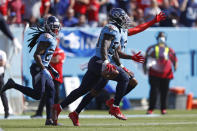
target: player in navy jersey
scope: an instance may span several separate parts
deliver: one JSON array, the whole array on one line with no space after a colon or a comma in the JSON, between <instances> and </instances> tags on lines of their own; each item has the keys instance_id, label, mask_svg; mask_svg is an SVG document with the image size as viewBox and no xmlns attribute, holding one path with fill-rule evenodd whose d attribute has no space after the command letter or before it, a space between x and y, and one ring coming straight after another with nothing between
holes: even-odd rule
<instances>
[{"instance_id":1,"label":"player in navy jersey","mask_svg":"<svg viewBox=\"0 0 197 131\"><path fill-rule=\"evenodd\" d=\"M157 15L153 21L144 24L131 30L130 28L127 32L130 22L129 18L123 10L119 8L115 8L110 11L109 19L110 17L110 24L106 25L102 30L98 41L96 51L96 56L92 57L88 64L88 70L85 75L79 88L71 92L69 95L62 103L54 105L53 109L55 114L54 121L57 121L58 116L62 109L74 101L81 96L89 92L83 99L78 107L75 112L70 113L69 116L73 122L74 126L79 126L78 115L85 106L89 103L92 98L96 96L102 88L104 88L108 81L108 79L104 78L101 74L106 67L110 70L117 69L119 73L113 80L118 82L116 89L116 94L115 99L116 100L112 99L107 102L110 108L109 113L122 120L126 120L126 117L120 112L119 105L121 99L125 95L131 91L137 84L137 82L133 76L132 72L127 69L120 63L119 58L130 59L134 60L138 62L143 62L144 58L140 54L140 52L132 56L124 53L121 50L125 48L127 41L127 35L135 34L144 30L150 26L154 23L159 21L165 19L164 13Z\"/></svg>"},{"instance_id":2,"label":"player in navy jersey","mask_svg":"<svg viewBox=\"0 0 197 131\"><path fill-rule=\"evenodd\" d=\"M54 103L54 99L55 91L54 84L51 75L49 71L50 70L55 77L59 77L59 75L57 71L49 65L52 56L55 50L57 44L56 37L58 35L60 28L60 24L58 19L54 16L49 16L51 17L48 17L44 25L44 29L40 28L41 27L31 29L36 30L33 34L33 36L30 40L29 38L30 44L27 46L30 47L30 51L32 50L35 45L37 45L36 52L35 50L34 56L34 60L30 68L30 72L32 77L33 83L33 90L32 88L23 86L16 83L11 79L9 79L5 86L1 89L1 93L2 93L8 89L13 88L17 90L18 90L24 94L33 98L34 99L39 100L44 93L46 94L46 113L47 117L46 120L45 125L54 125L52 118L51 108Z\"/></svg>"}]
</instances>

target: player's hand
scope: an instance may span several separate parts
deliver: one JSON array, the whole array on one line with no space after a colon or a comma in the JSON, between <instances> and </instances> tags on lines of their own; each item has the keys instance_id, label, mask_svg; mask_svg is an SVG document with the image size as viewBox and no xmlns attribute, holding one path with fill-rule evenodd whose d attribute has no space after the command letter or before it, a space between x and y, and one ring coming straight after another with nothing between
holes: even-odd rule
<instances>
[{"instance_id":1,"label":"player's hand","mask_svg":"<svg viewBox=\"0 0 197 131\"><path fill-rule=\"evenodd\" d=\"M46 77L48 79L52 79L52 77L49 71L45 68L45 69L42 70L41 74L45 76L43 77Z\"/></svg>"},{"instance_id":2,"label":"player's hand","mask_svg":"<svg viewBox=\"0 0 197 131\"><path fill-rule=\"evenodd\" d=\"M116 68L113 64L109 63L105 66L109 73L111 70L115 70Z\"/></svg>"},{"instance_id":3,"label":"player's hand","mask_svg":"<svg viewBox=\"0 0 197 131\"><path fill-rule=\"evenodd\" d=\"M166 15L162 10L160 13L155 16L155 18L154 18L156 23L157 23L166 19Z\"/></svg>"},{"instance_id":4,"label":"player's hand","mask_svg":"<svg viewBox=\"0 0 197 131\"><path fill-rule=\"evenodd\" d=\"M125 67L122 67L123 70L127 73L128 73L129 76L133 77L134 75L134 73L129 70Z\"/></svg>"},{"instance_id":5,"label":"player's hand","mask_svg":"<svg viewBox=\"0 0 197 131\"><path fill-rule=\"evenodd\" d=\"M103 61L102 67L102 71L105 70L107 70L109 72L113 70L116 70L116 67L112 64L107 61L107 62L105 61L104 63Z\"/></svg>"},{"instance_id":6,"label":"player's hand","mask_svg":"<svg viewBox=\"0 0 197 131\"><path fill-rule=\"evenodd\" d=\"M134 53L133 51L133 54L131 58L133 60L140 63L144 63L145 60L144 56L141 55L141 51L137 52L139 53Z\"/></svg>"}]
</instances>

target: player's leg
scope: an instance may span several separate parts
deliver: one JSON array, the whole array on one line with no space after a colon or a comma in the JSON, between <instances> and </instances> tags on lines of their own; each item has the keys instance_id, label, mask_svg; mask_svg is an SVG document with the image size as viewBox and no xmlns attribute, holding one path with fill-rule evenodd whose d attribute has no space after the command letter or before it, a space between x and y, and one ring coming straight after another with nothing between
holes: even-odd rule
<instances>
[{"instance_id":1,"label":"player's leg","mask_svg":"<svg viewBox=\"0 0 197 131\"><path fill-rule=\"evenodd\" d=\"M160 91L160 95L161 109L161 114L166 114L166 104L167 96L169 88L169 84L170 80L168 79L162 79L161 82Z\"/></svg>"},{"instance_id":2,"label":"player's leg","mask_svg":"<svg viewBox=\"0 0 197 131\"><path fill-rule=\"evenodd\" d=\"M150 89L149 96L149 107L147 113L148 114L152 114L154 109L155 109L156 101L157 99L158 89L160 85L160 79L156 77L152 76L149 76Z\"/></svg>"},{"instance_id":3,"label":"player's leg","mask_svg":"<svg viewBox=\"0 0 197 131\"><path fill-rule=\"evenodd\" d=\"M101 90L105 87L108 82L109 81L103 78L102 77L99 81L99 83L97 84L95 88L91 89L91 91L85 96L83 98L81 102L78 106L75 111L79 114L91 101L91 100L99 94Z\"/></svg>"},{"instance_id":4,"label":"player's leg","mask_svg":"<svg viewBox=\"0 0 197 131\"><path fill-rule=\"evenodd\" d=\"M55 95L54 104L58 104L59 102L59 90L61 83L55 80L53 80L55 87L56 92Z\"/></svg>"},{"instance_id":5,"label":"player's leg","mask_svg":"<svg viewBox=\"0 0 197 131\"><path fill-rule=\"evenodd\" d=\"M46 102L46 117L47 119L45 125L52 125L54 124L52 118L52 110L51 110L54 103L55 92L55 88L54 85L53 80L47 79L45 86L45 90L46 100L45 98Z\"/></svg>"},{"instance_id":6,"label":"player's leg","mask_svg":"<svg viewBox=\"0 0 197 131\"><path fill-rule=\"evenodd\" d=\"M15 89L30 97L32 97L34 99L39 100L43 91L43 88L45 84L45 81L40 79L41 77L40 72L36 70L37 66L34 64L33 64L30 69L30 70L32 77L33 89L29 87L23 86L16 83L11 79L8 80L6 84L5 84L1 90L1 94L2 93L8 89L14 88Z\"/></svg>"},{"instance_id":7,"label":"player's leg","mask_svg":"<svg viewBox=\"0 0 197 131\"><path fill-rule=\"evenodd\" d=\"M32 115L31 118L38 118L42 117L43 111L43 109L46 103L46 95L45 92L43 96L42 94L42 96L39 103L38 108L35 115Z\"/></svg>"},{"instance_id":8,"label":"player's leg","mask_svg":"<svg viewBox=\"0 0 197 131\"><path fill-rule=\"evenodd\" d=\"M138 83L136 79L132 77L130 77L130 80L127 88L124 95L125 96L130 92L136 87ZM114 98L110 98L110 99L106 101L106 105L110 108L114 103Z\"/></svg>"},{"instance_id":9,"label":"player's leg","mask_svg":"<svg viewBox=\"0 0 197 131\"><path fill-rule=\"evenodd\" d=\"M93 88L92 88L88 94L84 96L82 100L76 109L76 110L70 113L69 116L70 117L72 121L74 126L79 126L78 116L82 110L86 107L95 96L97 96L97 94L99 94L101 90L105 87L108 82L109 81L103 78L100 78L100 79L97 85Z\"/></svg>"},{"instance_id":10,"label":"player's leg","mask_svg":"<svg viewBox=\"0 0 197 131\"><path fill-rule=\"evenodd\" d=\"M5 118L7 118L9 115L9 110L7 97L5 91L3 94L2 92L1 98L4 109L5 114L4 117ZM0 77L0 90L3 86L4 82L4 74L1 74Z\"/></svg>"},{"instance_id":11,"label":"player's leg","mask_svg":"<svg viewBox=\"0 0 197 131\"><path fill-rule=\"evenodd\" d=\"M122 120L126 120L127 119L120 111L119 105L121 100L124 95L126 90L129 83L129 78L128 74L122 69L123 68L117 67L117 69L119 72L118 76L113 80L117 81L117 83L115 97L113 106L110 107L109 114L113 115L117 118Z\"/></svg>"}]
</instances>

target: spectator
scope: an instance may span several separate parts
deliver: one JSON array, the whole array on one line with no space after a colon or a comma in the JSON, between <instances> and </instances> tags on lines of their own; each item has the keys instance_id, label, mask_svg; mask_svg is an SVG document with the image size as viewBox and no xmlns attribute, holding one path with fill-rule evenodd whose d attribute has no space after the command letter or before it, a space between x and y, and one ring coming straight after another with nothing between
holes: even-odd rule
<instances>
[{"instance_id":1,"label":"spectator","mask_svg":"<svg viewBox=\"0 0 197 131\"><path fill-rule=\"evenodd\" d=\"M41 0L40 14L42 18L43 17L49 14L50 6L51 2L50 4L50 0Z\"/></svg>"},{"instance_id":2,"label":"spectator","mask_svg":"<svg viewBox=\"0 0 197 131\"><path fill-rule=\"evenodd\" d=\"M74 26L79 27L89 27L87 23L86 16L82 14L83 15L79 15L78 18L78 23Z\"/></svg>"},{"instance_id":3,"label":"spectator","mask_svg":"<svg viewBox=\"0 0 197 131\"><path fill-rule=\"evenodd\" d=\"M22 22L22 12L23 4L22 0L11 0L13 1L9 1L8 4L8 10L9 16L12 15L10 16L15 17L14 21L11 21L16 24L21 24Z\"/></svg>"},{"instance_id":4,"label":"spectator","mask_svg":"<svg viewBox=\"0 0 197 131\"><path fill-rule=\"evenodd\" d=\"M23 0L25 6L24 9L25 10L24 15L24 20L29 23L30 23L30 26L36 23L37 21L40 17L40 0Z\"/></svg>"},{"instance_id":5,"label":"spectator","mask_svg":"<svg viewBox=\"0 0 197 131\"><path fill-rule=\"evenodd\" d=\"M57 45L57 47L55 51L51 60L50 65L58 72L60 77L58 78L54 78L54 76L53 76L51 72L51 74L53 78L54 83L56 91L55 95L54 104L57 104L59 101L59 90L60 86L63 82L63 65L65 58L65 54L63 50L59 48L59 45ZM38 108L35 115L32 115L31 118L37 118L42 117L43 109L45 105L45 96L44 94L40 101Z\"/></svg>"},{"instance_id":6,"label":"spectator","mask_svg":"<svg viewBox=\"0 0 197 131\"><path fill-rule=\"evenodd\" d=\"M185 25L183 26L191 27L195 25L195 22L197 18L197 2L196 4L195 0L190 0L192 1L188 0L183 0L182 5L180 7L181 15L180 20L181 24Z\"/></svg>"},{"instance_id":7,"label":"spectator","mask_svg":"<svg viewBox=\"0 0 197 131\"><path fill-rule=\"evenodd\" d=\"M68 9L67 14L66 12L66 16L67 17L63 18L63 22L62 23L64 27L72 27L78 23L78 19L74 17L74 10L72 9Z\"/></svg>"},{"instance_id":8,"label":"spectator","mask_svg":"<svg viewBox=\"0 0 197 131\"><path fill-rule=\"evenodd\" d=\"M165 21L160 22L160 26L165 27L174 27L178 26L179 17L178 16L178 11L173 7L175 6L170 6L170 1L168 0L164 0L162 5L161 8L163 10L167 11L168 19L164 20Z\"/></svg>"},{"instance_id":9,"label":"spectator","mask_svg":"<svg viewBox=\"0 0 197 131\"><path fill-rule=\"evenodd\" d=\"M151 0L151 4L150 7L146 8L144 12L145 21L147 22L153 19L156 15L160 13L161 10L160 9L158 6L157 1L155 0ZM158 26L158 23L157 23L153 26Z\"/></svg>"},{"instance_id":10,"label":"spectator","mask_svg":"<svg viewBox=\"0 0 197 131\"><path fill-rule=\"evenodd\" d=\"M130 17L131 13L130 2L130 0L117 0L117 5L120 9L121 7L126 13L127 11L127 13Z\"/></svg>"},{"instance_id":11,"label":"spectator","mask_svg":"<svg viewBox=\"0 0 197 131\"><path fill-rule=\"evenodd\" d=\"M4 17L5 20L7 20L7 12L8 0L1 0L0 3L0 12Z\"/></svg>"},{"instance_id":12,"label":"spectator","mask_svg":"<svg viewBox=\"0 0 197 131\"><path fill-rule=\"evenodd\" d=\"M2 50L0 50L0 89L3 87L4 83L4 74L6 62L6 53ZM4 111L5 113L4 118L8 118L9 114L8 99L7 101L6 93L5 92L1 94L1 98L3 106L4 106Z\"/></svg>"},{"instance_id":13,"label":"spectator","mask_svg":"<svg viewBox=\"0 0 197 131\"><path fill-rule=\"evenodd\" d=\"M58 6L59 10L58 8L58 13L60 16L64 16L66 11L69 9L72 9L74 7L75 1L76 0L59 0Z\"/></svg>"},{"instance_id":14,"label":"spectator","mask_svg":"<svg viewBox=\"0 0 197 131\"><path fill-rule=\"evenodd\" d=\"M144 17L144 13L142 9L138 8L136 11L134 18L134 20L136 23L136 25L139 25L145 23Z\"/></svg>"},{"instance_id":15,"label":"spectator","mask_svg":"<svg viewBox=\"0 0 197 131\"><path fill-rule=\"evenodd\" d=\"M86 14L89 2L89 0L76 0L74 5L74 9L75 11L76 17L80 16L81 14L84 15Z\"/></svg>"},{"instance_id":16,"label":"spectator","mask_svg":"<svg viewBox=\"0 0 197 131\"><path fill-rule=\"evenodd\" d=\"M99 10L101 5L105 4L107 1L105 0L100 1L98 0L90 0L90 2L88 6L87 12L88 16L87 14L88 18L88 22L91 27L97 27L98 25Z\"/></svg>"},{"instance_id":17,"label":"spectator","mask_svg":"<svg viewBox=\"0 0 197 131\"><path fill-rule=\"evenodd\" d=\"M147 113L148 114L152 114L154 109L155 109L156 99L157 101L158 90L160 94L161 110L161 114L166 114L166 104L167 94L169 89L169 85L170 81L173 77L173 73L172 64L174 67L175 72L177 68L177 59L174 50L167 45L166 42L167 39L165 33L163 32L159 32L156 38L157 40L157 44L151 46L147 49L145 57L144 70L145 74L146 73L148 69L149 83L151 87L150 89L149 100L149 107Z\"/></svg>"}]
</instances>

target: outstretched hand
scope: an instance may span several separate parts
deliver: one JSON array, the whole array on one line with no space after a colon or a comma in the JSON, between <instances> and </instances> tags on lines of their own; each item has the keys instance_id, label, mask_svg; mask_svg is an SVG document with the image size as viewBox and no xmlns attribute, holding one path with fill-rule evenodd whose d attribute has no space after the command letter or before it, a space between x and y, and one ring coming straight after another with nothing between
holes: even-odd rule
<instances>
[{"instance_id":1,"label":"outstretched hand","mask_svg":"<svg viewBox=\"0 0 197 131\"><path fill-rule=\"evenodd\" d=\"M156 23L157 23L166 19L166 15L162 10L160 13L155 16L155 18L154 18Z\"/></svg>"},{"instance_id":2,"label":"outstretched hand","mask_svg":"<svg viewBox=\"0 0 197 131\"><path fill-rule=\"evenodd\" d=\"M145 59L144 56L141 55L141 51L137 52L139 53L132 52L133 54L131 58L133 60L140 63L144 63Z\"/></svg>"}]
</instances>

